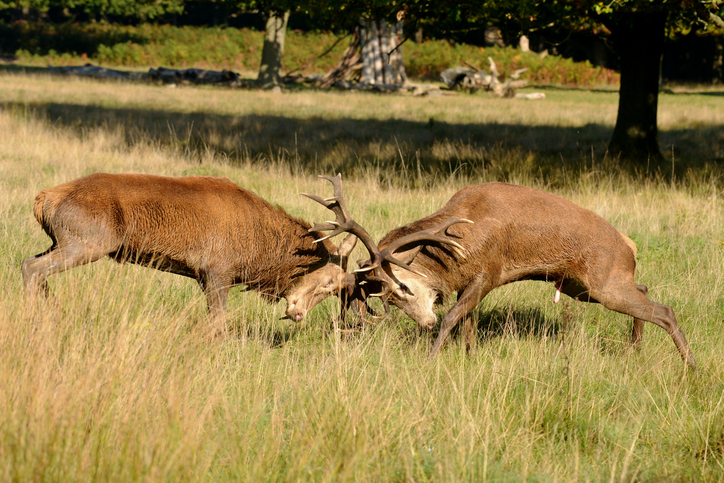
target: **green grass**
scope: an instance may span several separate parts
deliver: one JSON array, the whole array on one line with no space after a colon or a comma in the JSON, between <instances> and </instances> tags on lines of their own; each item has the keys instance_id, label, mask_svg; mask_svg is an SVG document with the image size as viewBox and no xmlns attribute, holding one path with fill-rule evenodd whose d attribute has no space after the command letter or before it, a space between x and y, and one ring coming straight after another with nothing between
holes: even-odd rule
<instances>
[{"instance_id":1,"label":"green grass","mask_svg":"<svg viewBox=\"0 0 724 483\"><path fill-rule=\"evenodd\" d=\"M117 481L719 481L724 480L724 374L722 370L724 233L721 160L721 96L663 96L660 115L663 140L675 140L674 179L666 166L627 170L598 152L613 125L616 97L609 93L551 90L545 104L495 100L480 96L421 99L409 97L297 92L276 96L269 93L188 88L175 89L17 75L0 75L0 282L4 288L0 316L0 479L8 481L112 480ZM436 210L457 190L470 183L501 179L550 190L598 213L636 240L639 250L638 281L649 286L651 299L673 306L701 369L696 373L686 371L669 336L648 323L640 352L629 349L630 319L597 307L567 301L553 305L553 286L529 281L493 291L475 312L480 331L477 352L467 355L461 337L453 337L435 361L426 356L434 339L395 309L387 321L359 329L334 327L335 299L321 304L299 325L280 320L285 304L268 305L255 294L235 290L229 300L231 337L210 341L204 338L205 301L193 280L106 260L51 277L54 302L27 307L22 297L21 261L51 245L32 216L32 199L39 190L95 171L142 172L174 176L198 174L225 176L308 221L328 219L327 211L297 193L329 193L329 184L315 176L342 170L349 210L377 239L390 229Z\"/></svg>"}]
</instances>

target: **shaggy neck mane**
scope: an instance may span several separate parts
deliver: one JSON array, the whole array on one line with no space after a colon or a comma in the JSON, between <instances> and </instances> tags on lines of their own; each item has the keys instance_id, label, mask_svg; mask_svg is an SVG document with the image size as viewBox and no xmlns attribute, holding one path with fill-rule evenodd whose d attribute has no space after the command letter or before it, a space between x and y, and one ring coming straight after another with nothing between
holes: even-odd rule
<instances>
[{"instance_id":1,"label":"shaggy neck mane","mask_svg":"<svg viewBox=\"0 0 724 483\"><path fill-rule=\"evenodd\" d=\"M251 280L242 281L249 289L257 291L271 302L283 297L296 284L299 277L329 262L335 249L334 245L328 240L317 243L313 241L325 235L308 231L311 226L303 220L292 217L277 205L274 223L258 228L278 232L274 235L265 239L275 241L263 247L265 253L264 260L255 260L254 265L258 267Z\"/></svg>"}]
</instances>

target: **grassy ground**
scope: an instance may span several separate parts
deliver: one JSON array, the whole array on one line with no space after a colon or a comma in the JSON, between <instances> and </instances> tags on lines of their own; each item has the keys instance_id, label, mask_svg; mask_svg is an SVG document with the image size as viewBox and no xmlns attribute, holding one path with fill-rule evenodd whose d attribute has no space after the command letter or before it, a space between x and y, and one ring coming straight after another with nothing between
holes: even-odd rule
<instances>
[{"instance_id":1,"label":"grassy ground","mask_svg":"<svg viewBox=\"0 0 724 483\"><path fill-rule=\"evenodd\" d=\"M662 166L621 167L601 154L615 116L616 96L610 93L549 90L546 101L529 103L475 96L425 98L311 92L283 94L188 88L174 89L16 75L0 76L0 253L0 282L5 289L0 304L0 474L1 480L422 481L659 481L724 481L724 373L721 366L723 298L722 96L709 94L661 97L662 144L674 146L675 157ZM502 179L554 191L598 213L638 242L639 282L649 286L651 298L673 307L700 366L698 373L686 372L669 336L649 324L641 351L629 350L630 320L597 307L567 301L554 305L552 285L524 282L493 291L475 312L481 334L477 352L466 355L461 338L454 337L435 361L426 356L433 339L396 310L386 322L356 330L334 327L335 300L320 305L299 325L280 320L285 306L265 304L256 294L234 291L229 303L232 337L210 342L202 337L206 304L193 280L105 260L52 277L50 283L57 302L28 308L22 301L21 261L51 244L31 215L32 199L39 190L92 172L142 172L175 176L198 174L224 175L308 221L327 219L329 214L298 192L328 193L329 185L314 175L342 170L350 212L378 238L391 228L434 211L465 184Z\"/></svg>"}]
</instances>

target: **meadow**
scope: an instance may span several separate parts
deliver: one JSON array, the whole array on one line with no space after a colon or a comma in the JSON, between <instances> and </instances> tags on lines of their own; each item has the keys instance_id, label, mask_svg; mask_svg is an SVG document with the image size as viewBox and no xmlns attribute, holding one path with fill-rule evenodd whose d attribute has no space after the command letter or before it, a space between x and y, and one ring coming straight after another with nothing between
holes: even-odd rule
<instances>
[{"instance_id":1,"label":"meadow","mask_svg":"<svg viewBox=\"0 0 724 483\"><path fill-rule=\"evenodd\" d=\"M11 481L724 481L723 269L724 265L724 96L716 92L661 94L659 118L665 161L622 164L603 153L616 116L617 94L609 91L548 89L543 101L500 100L482 94L435 97L311 91L266 92L187 87L171 88L2 72L0 82L0 285L0 480ZM298 193L330 194L329 184L316 175L342 172L349 211L377 240L391 229L437 210L463 185L503 180L549 190L599 214L638 243L638 282L648 285L652 299L673 307L700 369L686 370L668 334L648 323L640 350L630 349L630 318L569 299L553 304L553 285L526 281L494 290L476 310L478 349L468 354L461 336L453 336L436 359L427 357L434 337L396 310L384 322L359 326L336 323L337 300L329 298L298 324L282 319L285 304L269 305L256 294L233 290L229 302L229 337L208 340L205 300L194 280L106 260L50 277L54 301L28 306L23 299L21 261L50 247L50 241L32 216L32 201L39 190L97 171L224 176L309 222L329 219L329 212Z\"/></svg>"}]
</instances>

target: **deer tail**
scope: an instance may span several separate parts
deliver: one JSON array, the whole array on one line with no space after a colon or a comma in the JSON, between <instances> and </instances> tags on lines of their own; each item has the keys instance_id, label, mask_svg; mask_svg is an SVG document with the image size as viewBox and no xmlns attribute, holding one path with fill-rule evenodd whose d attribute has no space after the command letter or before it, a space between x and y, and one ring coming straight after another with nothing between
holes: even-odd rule
<instances>
[{"instance_id":1,"label":"deer tail","mask_svg":"<svg viewBox=\"0 0 724 483\"><path fill-rule=\"evenodd\" d=\"M619 232L621 236L622 236L624 241L632 251L635 259L637 256L637 247L634 241L629 238L626 234L620 231Z\"/></svg>"}]
</instances>

